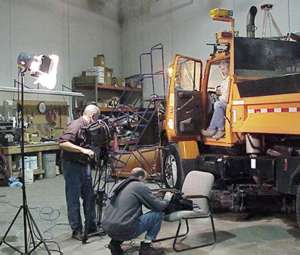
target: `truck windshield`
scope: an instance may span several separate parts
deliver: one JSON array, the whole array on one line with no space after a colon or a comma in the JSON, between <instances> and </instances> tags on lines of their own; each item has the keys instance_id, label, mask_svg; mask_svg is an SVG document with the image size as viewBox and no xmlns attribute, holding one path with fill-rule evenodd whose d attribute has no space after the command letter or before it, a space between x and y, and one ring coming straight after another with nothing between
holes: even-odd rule
<instances>
[{"instance_id":1,"label":"truck windshield","mask_svg":"<svg viewBox=\"0 0 300 255\"><path fill-rule=\"evenodd\" d=\"M209 92L216 92L217 88L219 87L221 83L224 79L225 78L221 71L220 66L220 62L216 62L212 64L211 63L209 74L207 90Z\"/></svg>"}]
</instances>

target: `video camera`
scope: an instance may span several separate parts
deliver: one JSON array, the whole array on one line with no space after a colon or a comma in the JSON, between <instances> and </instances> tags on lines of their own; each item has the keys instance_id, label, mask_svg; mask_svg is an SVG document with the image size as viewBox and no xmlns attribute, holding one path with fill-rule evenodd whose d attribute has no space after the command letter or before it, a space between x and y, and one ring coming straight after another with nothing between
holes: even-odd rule
<instances>
[{"instance_id":1,"label":"video camera","mask_svg":"<svg viewBox=\"0 0 300 255\"><path fill-rule=\"evenodd\" d=\"M106 116L92 123L87 126L81 128L79 137L81 141L80 146L86 148L93 150L95 154L95 158L91 159L85 155L81 155L80 161L85 164L88 163L94 164L98 162L105 157L110 156L108 155L110 148L111 142L115 135L123 135L124 131L132 129L131 125L136 119L134 115L130 115L126 113L124 113L117 117L111 116Z\"/></svg>"},{"instance_id":2,"label":"video camera","mask_svg":"<svg viewBox=\"0 0 300 255\"><path fill-rule=\"evenodd\" d=\"M95 163L99 161L99 160L107 155L111 140L112 140L113 134L111 131L112 129L109 127L108 122L100 119L82 128L80 132L80 135L82 139L82 143L81 146L89 149L93 150L95 154L95 158L91 159L87 156L86 155L86 160L90 163Z\"/></svg>"}]
</instances>

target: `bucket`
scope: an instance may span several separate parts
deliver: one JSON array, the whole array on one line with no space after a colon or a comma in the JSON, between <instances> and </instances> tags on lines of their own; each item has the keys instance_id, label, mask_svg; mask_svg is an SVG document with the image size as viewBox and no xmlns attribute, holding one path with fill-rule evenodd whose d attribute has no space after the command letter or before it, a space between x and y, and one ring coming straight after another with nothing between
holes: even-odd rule
<instances>
[{"instance_id":1,"label":"bucket","mask_svg":"<svg viewBox=\"0 0 300 255\"><path fill-rule=\"evenodd\" d=\"M42 160L43 168L45 172L45 178L52 178L56 176L56 153L44 153L42 157Z\"/></svg>"},{"instance_id":2,"label":"bucket","mask_svg":"<svg viewBox=\"0 0 300 255\"><path fill-rule=\"evenodd\" d=\"M29 156L25 156L24 159L24 168L25 182L26 184L30 184L33 183L34 179L34 170L31 166L31 157ZM21 158L19 163L20 167L22 167L22 160Z\"/></svg>"},{"instance_id":3,"label":"bucket","mask_svg":"<svg viewBox=\"0 0 300 255\"><path fill-rule=\"evenodd\" d=\"M98 66L94 67L94 68L96 76L96 83L104 83L105 81L104 76L105 78L104 67Z\"/></svg>"},{"instance_id":4,"label":"bucket","mask_svg":"<svg viewBox=\"0 0 300 255\"><path fill-rule=\"evenodd\" d=\"M38 169L38 162L37 164L38 161L37 156L31 156L29 157L30 159L30 168L34 170Z\"/></svg>"},{"instance_id":5,"label":"bucket","mask_svg":"<svg viewBox=\"0 0 300 255\"><path fill-rule=\"evenodd\" d=\"M34 170L31 168L25 168L25 182L26 184L30 184L34 182Z\"/></svg>"}]
</instances>

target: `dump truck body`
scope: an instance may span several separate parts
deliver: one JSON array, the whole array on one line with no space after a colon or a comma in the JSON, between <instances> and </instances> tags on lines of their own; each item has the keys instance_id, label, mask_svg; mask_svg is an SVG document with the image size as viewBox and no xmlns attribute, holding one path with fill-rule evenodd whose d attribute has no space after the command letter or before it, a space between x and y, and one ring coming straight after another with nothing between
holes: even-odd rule
<instances>
[{"instance_id":1,"label":"dump truck body","mask_svg":"<svg viewBox=\"0 0 300 255\"><path fill-rule=\"evenodd\" d=\"M232 125L231 126L233 132L250 133L281 134L300 135L300 113L299 109L300 105L300 43L287 41L247 38L234 38L234 68L232 93L231 108Z\"/></svg>"}]
</instances>

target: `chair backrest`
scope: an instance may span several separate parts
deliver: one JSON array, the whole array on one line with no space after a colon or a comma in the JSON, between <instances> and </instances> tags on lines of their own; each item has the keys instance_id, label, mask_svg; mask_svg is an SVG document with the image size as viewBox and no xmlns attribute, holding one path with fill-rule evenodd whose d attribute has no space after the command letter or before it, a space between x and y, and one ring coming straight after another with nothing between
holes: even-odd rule
<instances>
[{"instance_id":1,"label":"chair backrest","mask_svg":"<svg viewBox=\"0 0 300 255\"><path fill-rule=\"evenodd\" d=\"M182 192L186 195L199 195L208 196L209 198L211 190L214 183L214 175L210 173L206 172L193 170L189 172L184 181L182 188ZM209 207L206 199L201 198L199 199L192 199L194 204L198 205L203 212L208 213L209 213Z\"/></svg>"}]
</instances>

